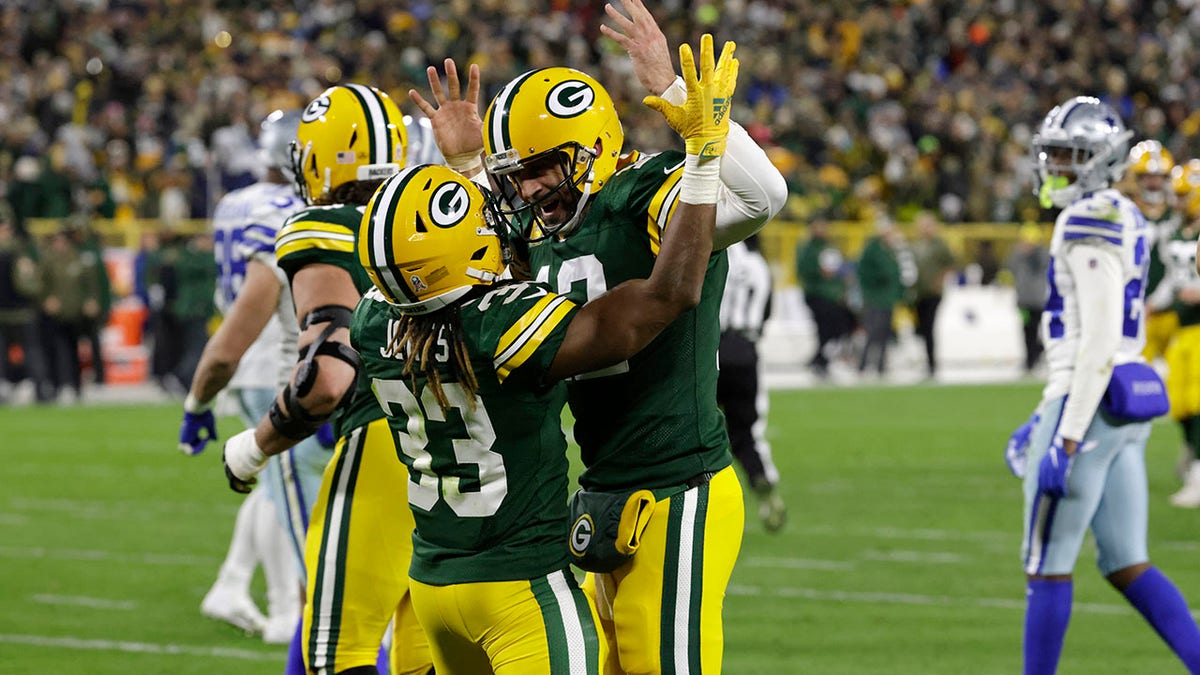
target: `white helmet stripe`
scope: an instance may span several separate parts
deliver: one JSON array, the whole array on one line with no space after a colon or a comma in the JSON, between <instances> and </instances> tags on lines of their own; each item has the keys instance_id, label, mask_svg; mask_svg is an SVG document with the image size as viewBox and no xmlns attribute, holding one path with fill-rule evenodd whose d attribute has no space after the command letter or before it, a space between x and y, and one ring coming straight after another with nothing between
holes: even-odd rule
<instances>
[{"instance_id":1,"label":"white helmet stripe","mask_svg":"<svg viewBox=\"0 0 1200 675\"><path fill-rule=\"evenodd\" d=\"M389 214L396 192L407 183L408 176L413 170L409 169L390 179L384 187L384 191L375 201L375 212L372 216L372 241L370 242L373 266L383 282L387 285L388 292L398 301L408 298L407 287L397 280L388 262L388 252L385 242L387 233L391 225Z\"/></svg>"},{"instance_id":2,"label":"white helmet stripe","mask_svg":"<svg viewBox=\"0 0 1200 675\"><path fill-rule=\"evenodd\" d=\"M388 152L389 148L389 141L388 120L379 95L369 87L358 84L348 84L347 87L355 91L365 103L369 117L370 127L368 131L372 136L374 141L372 145L376 153L370 159L370 164L384 164L394 162Z\"/></svg>"}]
</instances>

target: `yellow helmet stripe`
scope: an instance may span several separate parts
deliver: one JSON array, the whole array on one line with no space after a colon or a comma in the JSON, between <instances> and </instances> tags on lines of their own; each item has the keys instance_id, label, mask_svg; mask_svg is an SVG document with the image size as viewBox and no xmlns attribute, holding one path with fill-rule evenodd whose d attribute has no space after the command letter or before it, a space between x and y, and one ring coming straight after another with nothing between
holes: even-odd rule
<instances>
[{"instance_id":1,"label":"yellow helmet stripe","mask_svg":"<svg viewBox=\"0 0 1200 675\"><path fill-rule=\"evenodd\" d=\"M369 129L365 130L369 140L370 154L370 164L381 164L392 163L393 149L388 127L390 122L385 105L379 93L372 88L357 84L350 84L345 86L355 95L363 109L365 117L369 123Z\"/></svg>"},{"instance_id":2,"label":"yellow helmet stripe","mask_svg":"<svg viewBox=\"0 0 1200 675\"><path fill-rule=\"evenodd\" d=\"M534 69L515 79L505 86L497 96L489 111L489 118L484 122L491 133L489 134L493 147L488 149L489 155L511 149L512 145L511 136L509 128L510 109L513 97L525 81L539 71Z\"/></svg>"},{"instance_id":3,"label":"yellow helmet stripe","mask_svg":"<svg viewBox=\"0 0 1200 675\"><path fill-rule=\"evenodd\" d=\"M373 212L368 215L368 223L367 242L370 247L370 263L386 286L386 291L392 301L396 303L401 302L401 297L409 302L417 302L418 298L401 279L397 278L395 269L389 263L389 253L392 248L392 223L399 200L395 198L410 181L420 167L414 167L403 171L387 181L375 198Z\"/></svg>"}]
</instances>

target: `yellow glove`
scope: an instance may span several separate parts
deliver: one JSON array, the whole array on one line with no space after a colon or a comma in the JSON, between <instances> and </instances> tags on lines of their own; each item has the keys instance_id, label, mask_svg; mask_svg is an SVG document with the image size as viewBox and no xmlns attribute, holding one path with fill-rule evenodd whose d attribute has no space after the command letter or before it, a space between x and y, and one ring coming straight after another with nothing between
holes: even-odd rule
<instances>
[{"instance_id":1,"label":"yellow glove","mask_svg":"<svg viewBox=\"0 0 1200 675\"><path fill-rule=\"evenodd\" d=\"M705 158L719 157L725 152L731 98L735 90L739 63L734 57L735 43L726 41L719 59L714 66L713 38L709 33L701 37L699 73L693 71L695 61L690 45L682 44L679 48L680 61L687 92L687 101L681 106L677 106L657 96L647 96L642 102L663 115L669 125L684 139L687 153Z\"/></svg>"}]
</instances>

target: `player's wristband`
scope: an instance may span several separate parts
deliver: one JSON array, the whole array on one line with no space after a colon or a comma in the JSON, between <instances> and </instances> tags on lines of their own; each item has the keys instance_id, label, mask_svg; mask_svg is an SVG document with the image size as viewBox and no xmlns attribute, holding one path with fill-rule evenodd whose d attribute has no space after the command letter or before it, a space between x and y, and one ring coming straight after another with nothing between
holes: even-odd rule
<instances>
[{"instance_id":1,"label":"player's wristband","mask_svg":"<svg viewBox=\"0 0 1200 675\"><path fill-rule=\"evenodd\" d=\"M198 414L206 412L212 408L213 401L209 401L205 403L201 403L190 391L185 399L183 408L185 412L192 414Z\"/></svg>"},{"instance_id":2,"label":"player's wristband","mask_svg":"<svg viewBox=\"0 0 1200 675\"><path fill-rule=\"evenodd\" d=\"M714 204L718 201L720 182L720 157L704 158L694 154L687 154L680 183L680 201L695 205Z\"/></svg>"},{"instance_id":3,"label":"player's wristband","mask_svg":"<svg viewBox=\"0 0 1200 675\"><path fill-rule=\"evenodd\" d=\"M445 157L446 165L455 171L469 179L479 173L483 168L480 151L474 151Z\"/></svg>"}]
</instances>

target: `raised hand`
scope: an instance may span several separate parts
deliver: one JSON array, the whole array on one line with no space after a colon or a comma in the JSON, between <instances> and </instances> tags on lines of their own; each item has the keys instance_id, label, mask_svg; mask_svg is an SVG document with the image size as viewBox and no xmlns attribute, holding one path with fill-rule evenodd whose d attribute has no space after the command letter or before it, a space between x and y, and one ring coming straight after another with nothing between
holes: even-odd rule
<instances>
[{"instance_id":1,"label":"raised hand","mask_svg":"<svg viewBox=\"0 0 1200 675\"><path fill-rule=\"evenodd\" d=\"M643 86L650 95L662 95L675 80L676 75L671 62L671 56L666 37L651 14L640 0L623 0L622 4L630 17L625 16L611 4L605 5L605 11L615 24L615 28L605 24L600 25L601 33L616 41L630 56L634 72Z\"/></svg>"},{"instance_id":2,"label":"raised hand","mask_svg":"<svg viewBox=\"0 0 1200 675\"><path fill-rule=\"evenodd\" d=\"M437 70L434 66L427 67L427 74L434 103L430 103L416 89L408 91L410 98L429 119L439 148L449 165L457 170L480 161L479 157L483 151L482 122L479 111L480 69L475 63L469 66L466 94L462 96L461 85L455 62L447 57L444 62L446 77L446 87L442 83Z\"/></svg>"},{"instance_id":3,"label":"raised hand","mask_svg":"<svg viewBox=\"0 0 1200 675\"><path fill-rule=\"evenodd\" d=\"M684 44L679 47L680 60L688 97L683 106L677 106L657 96L647 96L643 102L663 115L669 125L684 139L688 154L706 158L718 157L724 154L729 125L729 111L738 73L738 61L734 56L736 44L726 41L719 59L714 65L713 39L709 33L701 37L699 70L694 70L695 62L690 45Z\"/></svg>"}]
</instances>

